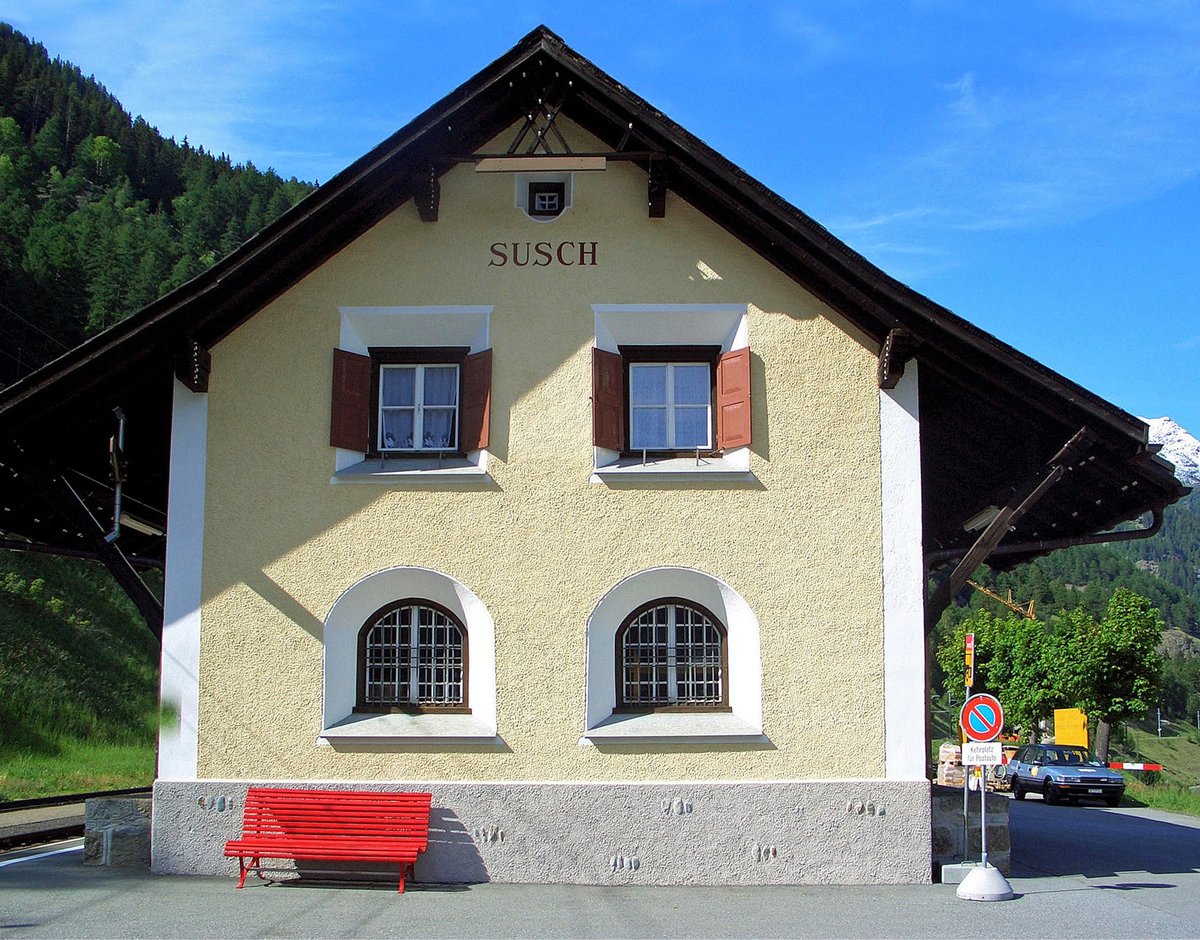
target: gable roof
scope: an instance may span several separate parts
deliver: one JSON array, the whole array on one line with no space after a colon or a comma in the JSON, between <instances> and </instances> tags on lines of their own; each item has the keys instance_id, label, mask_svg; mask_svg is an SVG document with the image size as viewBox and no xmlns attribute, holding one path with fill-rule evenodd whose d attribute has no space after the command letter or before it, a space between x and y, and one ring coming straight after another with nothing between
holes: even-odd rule
<instances>
[{"instance_id":1,"label":"gable roof","mask_svg":"<svg viewBox=\"0 0 1200 940\"><path fill-rule=\"evenodd\" d=\"M974 540L962 523L988 505L1002 502L1082 427L1094 432L1095 442L1076 468L1076 478L1026 514L1010 538L1022 542L1105 530L1146 510L1166 506L1187 492L1148 445L1146 424L1025 355L885 274L800 211L585 59L545 27L536 28L503 56L422 113L204 273L0 393L0 430L29 450L62 453L61 428L69 426L104 443L112 431L108 411L115 405L144 410L141 463L144 501L165 506L167 425L173 365L197 368L205 350L390 212L429 192L429 183L457 163L478 160L477 150L543 100L614 150L607 157L632 160L883 346L892 330L904 337L920 365L926 550L953 550ZM11 516L0 516L0 528L27 535ZM87 497L101 507L106 495L99 485ZM81 439L73 452L98 446Z\"/></svg>"}]
</instances>

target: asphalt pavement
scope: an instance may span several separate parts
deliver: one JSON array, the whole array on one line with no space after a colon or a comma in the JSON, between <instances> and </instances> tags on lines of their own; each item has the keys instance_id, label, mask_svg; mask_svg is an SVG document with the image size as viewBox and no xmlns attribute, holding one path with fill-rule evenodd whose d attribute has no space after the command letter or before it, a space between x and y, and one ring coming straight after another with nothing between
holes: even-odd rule
<instances>
[{"instance_id":1,"label":"asphalt pavement","mask_svg":"<svg viewBox=\"0 0 1200 940\"><path fill-rule=\"evenodd\" d=\"M1200 937L1200 820L1153 811L1045 805L1032 799L1012 805L1014 871L1010 880L1017 897L1005 902L960 901L952 885L894 886L712 887L596 887L486 884L466 886L413 885L402 896L390 885L304 885L250 881L241 892L227 878L159 876L147 872L83 867L78 841L0 856L0 937L711 937Z\"/></svg>"}]
</instances>

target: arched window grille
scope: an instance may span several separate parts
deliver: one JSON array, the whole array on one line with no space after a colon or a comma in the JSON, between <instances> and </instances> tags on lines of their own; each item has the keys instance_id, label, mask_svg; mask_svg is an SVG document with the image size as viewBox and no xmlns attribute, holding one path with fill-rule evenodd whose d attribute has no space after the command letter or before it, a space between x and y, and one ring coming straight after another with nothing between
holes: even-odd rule
<instances>
[{"instance_id":1,"label":"arched window grille","mask_svg":"<svg viewBox=\"0 0 1200 940\"><path fill-rule=\"evenodd\" d=\"M637 710L650 708L697 707L715 710L728 707L728 693L725 627L707 609L682 599L663 598L642 606L628 617L617 633L617 664L618 708Z\"/></svg>"},{"instance_id":2,"label":"arched window grille","mask_svg":"<svg viewBox=\"0 0 1200 940\"><path fill-rule=\"evenodd\" d=\"M445 608L426 600L410 599L390 604L373 615L359 633L358 711L381 711L422 709L467 710L467 634L464 625Z\"/></svg>"}]
</instances>

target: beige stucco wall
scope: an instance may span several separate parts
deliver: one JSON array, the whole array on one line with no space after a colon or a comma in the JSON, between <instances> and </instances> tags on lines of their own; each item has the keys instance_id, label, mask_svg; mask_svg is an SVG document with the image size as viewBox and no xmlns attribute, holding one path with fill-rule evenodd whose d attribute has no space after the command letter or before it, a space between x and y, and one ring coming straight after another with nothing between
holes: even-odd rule
<instances>
[{"instance_id":1,"label":"beige stucco wall","mask_svg":"<svg viewBox=\"0 0 1200 940\"><path fill-rule=\"evenodd\" d=\"M213 349L209 404L200 678L199 776L220 778L519 780L682 780L854 778L884 776L879 407L874 352L836 315L672 193L665 220L647 219L645 176L632 165L611 162L606 172L576 174L573 209L551 224L535 224L513 207L513 178L461 166L443 177L439 222L421 223L413 206L404 206L265 308ZM752 484L614 488L588 481L592 467L590 395L593 304L748 303L753 395ZM728 583L750 603L761 627L763 729L770 746L699 745L582 747L586 622L601 597L623 577L660 564L694 567ZM489 489L330 485L335 453L328 445L331 351L339 342L339 306L492 305L490 340L494 352ZM361 577L392 566L425 566L459 579L483 601L495 622L497 714L501 746L434 744L357 751L321 746L323 620L338 596ZM491 242L597 241L595 267L488 267ZM706 280L698 261L720 276Z\"/></svg>"}]
</instances>

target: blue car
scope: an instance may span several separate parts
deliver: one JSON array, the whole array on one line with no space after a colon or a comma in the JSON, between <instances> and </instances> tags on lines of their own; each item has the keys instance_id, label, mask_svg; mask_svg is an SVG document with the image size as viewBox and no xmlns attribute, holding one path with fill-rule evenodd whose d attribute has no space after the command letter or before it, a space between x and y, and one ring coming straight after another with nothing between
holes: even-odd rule
<instances>
[{"instance_id":1,"label":"blue car","mask_svg":"<svg viewBox=\"0 0 1200 940\"><path fill-rule=\"evenodd\" d=\"M1048 744L1029 744L1019 748L1007 765L1007 774L1015 800L1023 800L1027 793L1040 793L1046 802L1053 804L1066 800L1092 799L1103 800L1110 808L1119 805L1125 788L1124 778L1116 771L1093 759L1084 747Z\"/></svg>"}]
</instances>

